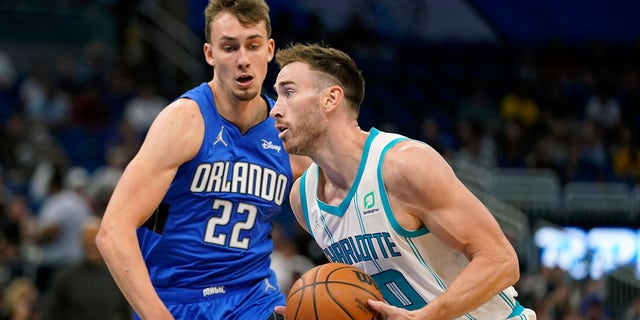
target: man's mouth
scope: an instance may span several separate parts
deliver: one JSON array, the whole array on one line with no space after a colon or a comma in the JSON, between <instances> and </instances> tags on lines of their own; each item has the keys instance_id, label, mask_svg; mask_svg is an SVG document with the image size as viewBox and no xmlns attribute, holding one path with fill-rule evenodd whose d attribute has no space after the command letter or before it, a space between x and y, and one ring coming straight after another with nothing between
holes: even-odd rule
<instances>
[{"instance_id":1,"label":"man's mouth","mask_svg":"<svg viewBox=\"0 0 640 320\"><path fill-rule=\"evenodd\" d=\"M282 136L283 133L288 130L288 127L287 127L283 125L275 125L276 129L280 132L280 136Z\"/></svg>"},{"instance_id":2,"label":"man's mouth","mask_svg":"<svg viewBox=\"0 0 640 320\"><path fill-rule=\"evenodd\" d=\"M276 125L276 129L280 132L283 132L287 130L288 129L287 127L278 125L277 127Z\"/></svg>"},{"instance_id":3,"label":"man's mouth","mask_svg":"<svg viewBox=\"0 0 640 320\"><path fill-rule=\"evenodd\" d=\"M242 85L247 85L251 83L253 79L253 77L249 75L244 75L237 78L236 79L237 82Z\"/></svg>"}]
</instances>

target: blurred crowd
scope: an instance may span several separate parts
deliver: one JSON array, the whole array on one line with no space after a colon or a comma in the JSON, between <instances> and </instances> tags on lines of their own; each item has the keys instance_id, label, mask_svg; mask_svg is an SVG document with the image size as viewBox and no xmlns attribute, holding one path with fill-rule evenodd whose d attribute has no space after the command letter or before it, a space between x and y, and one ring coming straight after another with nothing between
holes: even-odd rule
<instances>
[{"instance_id":1,"label":"blurred crowd","mask_svg":"<svg viewBox=\"0 0 640 320\"><path fill-rule=\"evenodd\" d=\"M329 32L312 12L275 11L272 23L278 47L292 41L320 41L352 53L367 80L367 92L361 115L361 124L398 132L427 142L452 161L461 159L487 167L550 168L556 171L563 181L620 181L635 185L640 183L640 44L610 45L597 43L573 44L560 41L537 45L431 44L401 39L387 39L355 16L342 30ZM96 251L91 234L123 169L139 147L152 120L184 87L167 87L157 81L146 58L133 59L129 53L146 46L138 39L127 39L114 47L99 41L88 42L80 55L65 54L43 55L27 64L0 48L0 319L22 319L65 318L61 306L83 305L102 311L100 317L89 310L75 311L91 319L127 319L131 315ZM574 281L563 270L543 268L523 275L518 287L521 303L535 308L540 319L614 319L603 280ZM285 291L300 273L326 260L285 211L274 231L274 266ZM622 320L640 319L640 298L615 315ZM147 47L137 57L157 54ZM304 14L305 19L294 20L292 16ZM127 35L132 30L119 26Z\"/></svg>"}]
</instances>

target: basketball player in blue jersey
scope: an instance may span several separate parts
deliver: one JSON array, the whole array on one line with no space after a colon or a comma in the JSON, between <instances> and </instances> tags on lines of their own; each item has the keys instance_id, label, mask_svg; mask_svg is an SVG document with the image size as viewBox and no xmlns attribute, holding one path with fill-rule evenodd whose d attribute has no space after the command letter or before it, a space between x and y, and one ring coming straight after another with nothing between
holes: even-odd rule
<instances>
[{"instance_id":1,"label":"basketball player in blue jersey","mask_svg":"<svg viewBox=\"0 0 640 320\"><path fill-rule=\"evenodd\" d=\"M289 153L310 156L314 162L293 185L290 199L292 208L300 225L311 234L330 261L352 264L371 274L383 293L386 302L369 300L370 306L388 319L537 319L534 312L521 306L516 299L517 294L512 286L519 278L518 258L512 246L487 208L461 183L445 160L427 144L373 128L368 132L360 129L357 118L364 95L364 79L351 58L341 51L323 46L297 44L276 53L276 60L281 67L275 86L278 96L276 103L270 114L274 118L285 148ZM282 306L275 311L283 312Z\"/></svg>"},{"instance_id":2,"label":"basketball player in blue jersey","mask_svg":"<svg viewBox=\"0 0 640 320\"><path fill-rule=\"evenodd\" d=\"M267 115L274 102L261 94L262 85L274 53L274 40L270 38L269 8L263 0L211 0L205 11L206 28L205 59L215 69L212 80L188 91L166 107L155 119L139 151L126 168L106 209L97 240L99 248L114 278L135 312L135 317L143 319L275 319L274 306L284 304L284 299L270 266L270 257L273 247L270 237L271 224L286 199L294 177L299 176L311 161L302 157L290 157L285 151L274 127L274 120Z\"/></svg>"}]
</instances>

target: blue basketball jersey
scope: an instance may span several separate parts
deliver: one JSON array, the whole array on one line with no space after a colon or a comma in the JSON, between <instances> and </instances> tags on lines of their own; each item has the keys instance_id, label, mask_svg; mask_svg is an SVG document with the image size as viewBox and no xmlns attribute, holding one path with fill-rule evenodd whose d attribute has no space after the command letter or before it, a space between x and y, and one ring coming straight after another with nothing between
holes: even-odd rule
<instances>
[{"instance_id":1,"label":"blue basketball jersey","mask_svg":"<svg viewBox=\"0 0 640 320\"><path fill-rule=\"evenodd\" d=\"M204 296L217 294L233 288L249 288L270 276L270 255L273 245L270 235L272 228L271 223L279 213L283 202L288 200L288 194L292 181L292 174L289 157L282 146L273 119L269 117L243 134L236 126L219 115L216 108L212 91L206 82L179 97L194 100L198 105L204 118L205 130L201 148L192 160L181 165L161 204L152 217L138 231L140 246L154 286L161 290L201 289ZM270 109L274 101L265 97Z\"/></svg>"}]
</instances>

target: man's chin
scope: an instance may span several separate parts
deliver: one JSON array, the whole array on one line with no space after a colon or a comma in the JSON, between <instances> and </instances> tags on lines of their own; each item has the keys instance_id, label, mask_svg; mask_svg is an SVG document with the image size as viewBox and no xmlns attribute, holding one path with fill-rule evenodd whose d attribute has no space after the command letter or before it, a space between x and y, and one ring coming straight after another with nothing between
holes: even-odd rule
<instances>
[{"instance_id":1,"label":"man's chin","mask_svg":"<svg viewBox=\"0 0 640 320\"><path fill-rule=\"evenodd\" d=\"M259 92L255 90L249 89L247 90L236 90L234 94L236 98L237 99L241 101L249 101L253 99L257 96Z\"/></svg>"},{"instance_id":2,"label":"man's chin","mask_svg":"<svg viewBox=\"0 0 640 320\"><path fill-rule=\"evenodd\" d=\"M307 154L302 149L297 146L287 145L287 143L283 143L284 149L288 154L294 155L307 156Z\"/></svg>"},{"instance_id":3,"label":"man's chin","mask_svg":"<svg viewBox=\"0 0 640 320\"><path fill-rule=\"evenodd\" d=\"M283 143L283 147L286 152L290 154L296 155L297 154L295 148L294 148L289 144L287 144L284 140Z\"/></svg>"}]
</instances>

